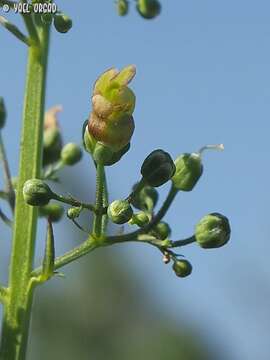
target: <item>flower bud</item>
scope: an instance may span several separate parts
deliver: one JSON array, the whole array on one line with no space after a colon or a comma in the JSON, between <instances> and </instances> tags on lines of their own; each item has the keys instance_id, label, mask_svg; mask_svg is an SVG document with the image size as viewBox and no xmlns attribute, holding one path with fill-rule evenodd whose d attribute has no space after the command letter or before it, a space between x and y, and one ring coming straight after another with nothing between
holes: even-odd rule
<instances>
[{"instance_id":1,"label":"flower bud","mask_svg":"<svg viewBox=\"0 0 270 360\"><path fill-rule=\"evenodd\" d=\"M141 173L145 182L149 185L154 187L158 187L162 185L172 178L175 172L175 166L173 161L168 153L162 150L158 149L150 153L144 161L141 168Z\"/></svg>"},{"instance_id":2,"label":"flower bud","mask_svg":"<svg viewBox=\"0 0 270 360\"><path fill-rule=\"evenodd\" d=\"M131 204L136 208L141 210L152 211L156 204L158 200L158 193L156 189L150 186L146 185L140 191L136 192L134 196L132 197ZM133 191L135 190L138 185L138 183L133 186Z\"/></svg>"},{"instance_id":3,"label":"flower bud","mask_svg":"<svg viewBox=\"0 0 270 360\"><path fill-rule=\"evenodd\" d=\"M186 259L182 259L174 262L172 267L176 275L176 276L181 277L186 277L191 274L192 270L192 266L189 261L185 260Z\"/></svg>"},{"instance_id":4,"label":"flower bud","mask_svg":"<svg viewBox=\"0 0 270 360\"><path fill-rule=\"evenodd\" d=\"M220 151L224 150L224 144L219 144L217 145L207 145L203 147L196 153L185 153L179 156L175 161L176 171L172 179L175 188L179 190L186 191L191 191L197 183L203 172L202 157L202 153L206 150L216 150Z\"/></svg>"},{"instance_id":5,"label":"flower bud","mask_svg":"<svg viewBox=\"0 0 270 360\"><path fill-rule=\"evenodd\" d=\"M53 197L53 193L47 184L43 181L39 179L30 179L25 182L23 189L23 196L26 203L33 206L43 206L48 204L49 202Z\"/></svg>"},{"instance_id":6,"label":"flower bud","mask_svg":"<svg viewBox=\"0 0 270 360\"><path fill-rule=\"evenodd\" d=\"M123 224L129 221L133 215L133 211L128 201L124 200L115 200L109 205L107 213L111 221L117 224Z\"/></svg>"},{"instance_id":7,"label":"flower bud","mask_svg":"<svg viewBox=\"0 0 270 360\"><path fill-rule=\"evenodd\" d=\"M50 221L54 222L58 222L62 217L64 212L64 208L60 205L57 203L50 203L46 205L39 207L39 216L42 217L46 217L50 219Z\"/></svg>"},{"instance_id":8,"label":"flower bud","mask_svg":"<svg viewBox=\"0 0 270 360\"><path fill-rule=\"evenodd\" d=\"M129 8L129 4L127 0L118 0L116 4L117 6L118 15L120 16L124 16L127 15Z\"/></svg>"},{"instance_id":9,"label":"flower bud","mask_svg":"<svg viewBox=\"0 0 270 360\"><path fill-rule=\"evenodd\" d=\"M148 215L144 212L140 212L138 213L133 215L129 222L129 224L133 225L135 224L139 226L140 227L142 227L149 223L150 219Z\"/></svg>"},{"instance_id":10,"label":"flower bud","mask_svg":"<svg viewBox=\"0 0 270 360\"><path fill-rule=\"evenodd\" d=\"M71 166L75 164L81 160L82 156L82 152L80 148L77 144L71 143L67 143L63 148L61 152L61 158L62 162L66 165Z\"/></svg>"},{"instance_id":11,"label":"flower bud","mask_svg":"<svg viewBox=\"0 0 270 360\"><path fill-rule=\"evenodd\" d=\"M56 106L46 111L45 116L44 126L43 141L43 165L51 164L59 160L61 152L62 146L62 139L56 115L62 110L62 106Z\"/></svg>"},{"instance_id":12,"label":"flower bud","mask_svg":"<svg viewBox=\"0 0 270 360\"><path fill-rule=\"evenodd\" d=\"M186 153L179 156L175 161L176 171L172 179L172 181L176 189L184 191L191 191L197 183L203 172L203 167L200 154L196 153L192 153L190 154Z\"/></svg>"},{"instance_id":13,"label":"flower bud","mask_svg":"<svg viewBox=\"0 0 270 360\"><path fill-rule=\"evenodd\" d=\"M159 1L155 0L137 0L137 9L140 15L146 19L152 19L159 15L161 11L161 5Z\"/></svg>"},{"instance_id":14,"label":"flower bud","mask_svg":"<svg viewBox=\"0 0 270 360\"><path fill-rule=\"evenodd\" d=\"M131 89L127 86L135 75L136 71L135 67L131 65L124 68L120 72L113 68L102 74L96 82L94 86L92 101L93 110L89 117L88 128L89 133L98 141L109 147L115 152L120 150L130 142L134 129L134 121L132 116L135 106L135 96Z\"/></svg>"},{"instance_id":15,"label":"flower bud","mask_svg":"<svg viewBox=\"0 0 270 360\"><path fill-rule=\"evenodd\" d=\"M154 228L151 232L151 234L161 240L165 240L166 239L170 236L171 232L171 229L169 225L165 222L159 222Z\"/></svg>"},{"instance_id":16,"label":"flower bud","mask_svg":"<svg viewBox=\"0 0 270 360\"><path fill-rule=\"evenodd\" d=\"M78 218L82 210L82 207L72 207L68 209L67 214L68 218L73 219Z\"/></svg>"},{"instance_id":17,"label":"flower bud","mask_svg":"<svg viewBox=\"0 0 270 360\"><path fill-rule=\"evenodd\" d=\"M0 97L0 130L4 127L6 120L7 113L6 110L5 103L3 97Z\"/></svg>"},{"instance_id":18,"label":"flower bud","mask_svg":"<svg viewBox=\"0 0 270 360\"><path fill-rule=\"evenodd\" d=\"M222 246L226 244L229 240L231 231L229 221L226 217L218 213L211 213L211 214L204 216L199 222L196 226L195 231L195 237L197 242L201 247L206 249L211 248L217 248Z\"/></svg>"},{"instance_id":19,"label":"flower bud","mask_svg":"<svg viewBox=\"0 0 270 360\"><path fill-rule=\"evenodd\" d=\"M54 26L57 31L61 33L65 33L69 31L72 27L72 22L71 18L64 14L63 13L59 13L54 16Z\"/></svg>"}]
</instances>

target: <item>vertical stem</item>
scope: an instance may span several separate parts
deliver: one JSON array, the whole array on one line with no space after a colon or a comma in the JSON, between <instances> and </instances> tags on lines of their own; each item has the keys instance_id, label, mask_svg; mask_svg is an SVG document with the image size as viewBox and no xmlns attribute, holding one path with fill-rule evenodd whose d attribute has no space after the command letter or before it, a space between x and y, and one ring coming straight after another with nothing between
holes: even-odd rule
<instances>
[{"instance_id":1,"label":"vertical stem","mask_svg":"<svg viewBox=\"0 0 270 360\"><path fill-rule=\"evenodd\" d=\"M96 212L94 217L93 230L93 234L98 237L101 235L102 231L102 220L103 200L104 180L104 166L100 164L97 163L96 172L96 199L95 206L97 211Z\"/></svg>"},{"instance_id":2,"label":"vertical stem","mask_svg":"<svg viewBox=\"0 0 270 360\"><path fill-rule=\"evenodd\" d=\"M103 208L107 208L108 206L108 194L107 185L105 169L103 167ZM108 221L108 217L107 213L102 216L102 221L101 234L104 235L106 234L107 227Z\"/></svg>"},{"instance_id":3,"label":"vertical stem","mask_svg":"<svg viewBox=\"0 0 270 360\"><path fill-rule=\"evenodd\" d=\"M29 332L30 318L33 295L33 288L30 280L34 254L36 234L37 216L37 208L26 205L24 202L22 190L25 181L31 178L38 178L40 175L42 155L42 142L44 110L45 89L49 36L49 27L44 27L39 30L40 40L40 44L30 46L29 51L23 120L23 126L21 140L19 175L16 202L15 217L10 267L8 295L7 303L4 310L0 356L0 360L21 360L25 359L27 343Z\"/></svg>"}]
</instances>

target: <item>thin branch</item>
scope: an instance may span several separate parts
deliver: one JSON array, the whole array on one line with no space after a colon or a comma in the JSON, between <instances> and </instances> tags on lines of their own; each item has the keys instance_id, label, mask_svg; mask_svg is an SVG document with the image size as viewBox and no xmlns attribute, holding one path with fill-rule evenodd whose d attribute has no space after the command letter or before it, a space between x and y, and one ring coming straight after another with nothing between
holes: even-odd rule
<instances>
[{"instance_id":1,"label":"thin branch","mask_svg":"<svg viewBox=\"0 0 270 360\"><path fill-rule=\"evenodd\" d=\"M4 27L16 37L27 45L30 46L31 44L30 39L23 34L16 26L8 21L5 17L1 16L0 17L0 25L2 25Z\"/></svg>"},{"instance_id":2,"label":"thin branch","mask_svg":"<svg viewBox=\"0 0 270 360\"><path fill-rule=\"evenodd\" d=\"M12 227L13 223L3 212L0 208L0 217L3 222L10 227Z\"/></svg>"},{"instance_id":3,"label":"thin branch","mask_svg":"<svg viewBox=\"0 0 270 360\"><path fill-rule=\"evenodd\" d=\"M6 193L8 194L8 200L12 211L14 211L15 203L15 194L12 183L11 175L8 162L4 145L1 133L0 131L0 158L2 163L4 176L5 186Z\"/></svg>"}]
</instances>

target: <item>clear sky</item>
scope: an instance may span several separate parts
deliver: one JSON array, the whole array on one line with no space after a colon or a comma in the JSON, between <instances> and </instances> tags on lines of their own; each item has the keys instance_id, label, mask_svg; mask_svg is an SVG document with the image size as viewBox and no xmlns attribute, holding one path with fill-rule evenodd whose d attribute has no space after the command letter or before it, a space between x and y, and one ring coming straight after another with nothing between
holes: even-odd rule
<instances>
[{"instance_id":1,"label":"clear sky","mask_svg":"<svg viewBox=\"0 0 270 360\"><path fill-rule=\"evenodd\" d=\"M270 175L269 145L270 79L270 1L265 1L164 0L162 14L155 21L145 21L136 14L132 1L130 15L122 19L116 15L113 1L59 1L59 6L73 18L74 28L64 36L53 31L51 54L48 77L47 107L60 103L65 108L59 119L67 141L80 141L81 127L90 112L90 97L92 85L99 74L111 66L120 67L131 63L137 65L137 74L132 86L137 96L135 115L136 128L131 149L121 162L108 170L110 187L113 199L125 196L139 175L140 165L146 155L155 148L162 148L176 157L179 153L196 151L205 144L224 143L226 151L204 153L204 175L192 193L182 193L167 217L173 228L173 239L192 235L195 223L208 212L221 212L230 218L232 229L232 240L226 247L216 250L203 250L193 245L180 251L193 263L193 276L183 280L177 279L168 267L164 266L156 251L146 247L129 245L120 250L131 255L132 265L146 283L146 288L177 320L179 304L186 315L228 352L228 360L267 360L270 356L269 329L270 317L269 302L270 298L269 271L270 231L269 191ZM0 28L1 55L0 60L0 94L5 97L10 117L5 132L12 169L16 173L26 58L26 47ZM86 157L77 169L83 181L93 181L94 170L90 169ZM165 185L162 190L163 197L168 189ZM9 19L16 19L9 14Z\"/></svg>"}]
</instances>

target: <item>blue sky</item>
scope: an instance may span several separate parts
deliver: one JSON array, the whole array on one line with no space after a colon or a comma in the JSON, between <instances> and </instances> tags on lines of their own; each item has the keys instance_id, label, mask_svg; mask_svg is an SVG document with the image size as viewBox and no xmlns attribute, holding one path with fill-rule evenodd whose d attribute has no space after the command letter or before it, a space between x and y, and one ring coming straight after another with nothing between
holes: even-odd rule
<instances>
[{"instance_id":1,"label":"blue sky","mask_svg":"<svg viewBox=\"0 0 270 360\"><path fill-rule=\"evenodd\" d=\"M59 6L73 17L74 28L64 36L53 31L48 80L47 107L61 103L64 109L60 119L66 141L80 141L81 125L90 112L90 99L92 84L100 73L112 66L121 67L131 63L137 65L137 75L132 85L137 97L135 116L136 128L130 151L119 164L108 170L112 199L126 196L139 174L140 164L149 152L157 148L163 148L175 157L182 152L196 151L205 144L225 143L225 152L205 152L204 161L205 173L193 192L180 194L175 205L166 216L173 228L173 238L191 236L195 223L208 212L221 212L230 218L232 229L232 240L226 247L213 251L204 251L194 245L182 250L195 267L192 276L184 280L178 280L168 268L164 266L154 249L133 245L114 249L131 255L131 265L146 284L145 291L156 298L177 319L179 304L189 320L199 325L202 332L208 331L214 342L225 348L231 360L269 359L270 349L268 336L270 315L269 304L269 246L270 230L269 194L270 172L269 168L270 56L269 44L270 32L270 1L187 1L171 0L163 1L162 15L153 21L145 21L137 15L132 2L130 15L120 19L115 12L113 1L102 0L78 5L76 1L59 1ZM12 169L16 174L26 59L26 47L0 28L1 53L0 92L5 97L10 117L5 132ZM93 181L94 169L90 167L85 156L83 161L77 168L83 181ZM8 14L9 18L20 24L18 18ZM164 186L161 190L161 199L168 189ZM6 254L1 261L7 263Z\"/></svg>"}]
</instances>

